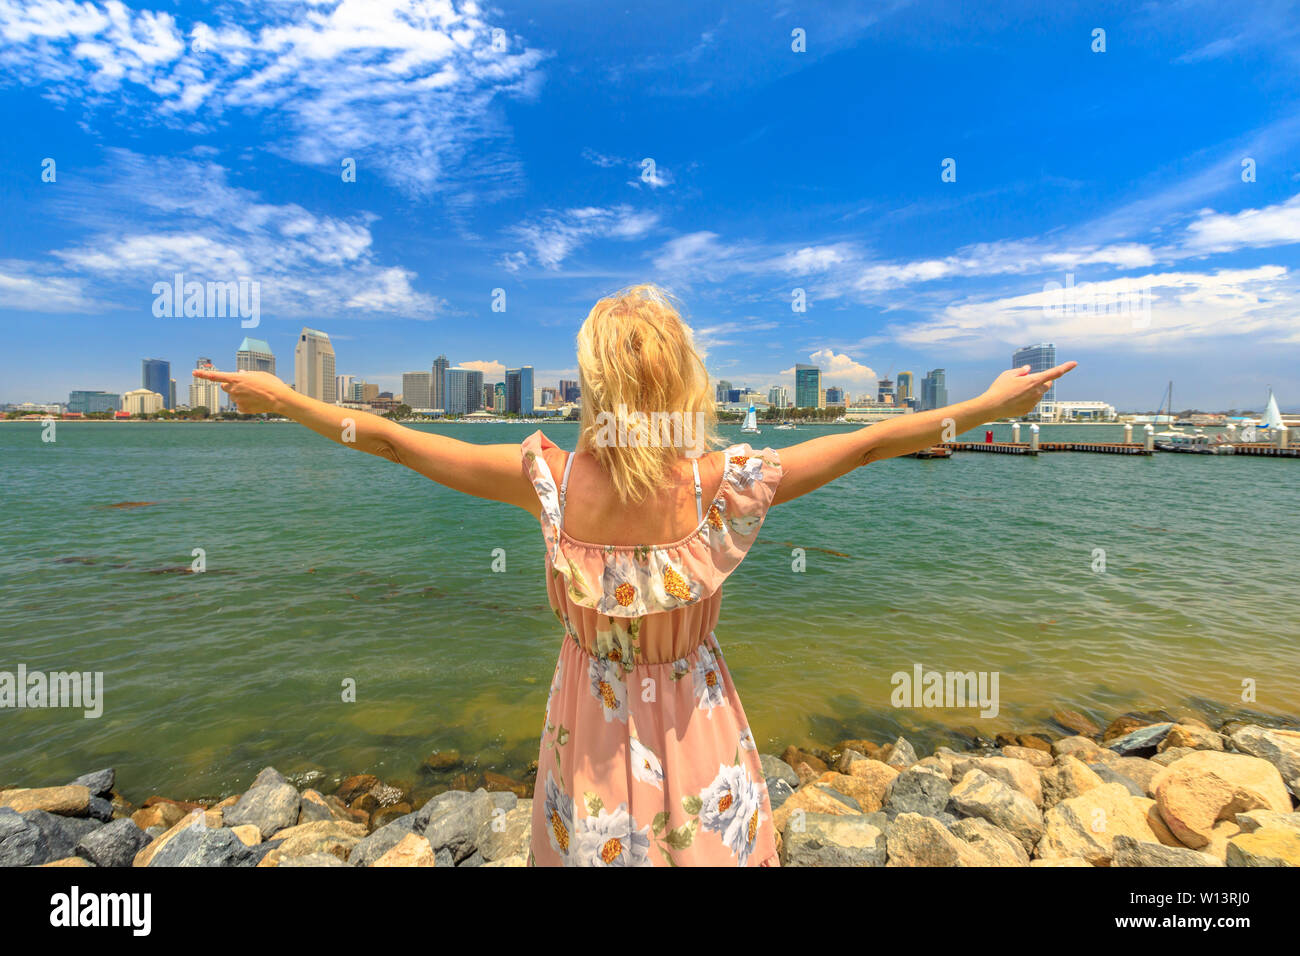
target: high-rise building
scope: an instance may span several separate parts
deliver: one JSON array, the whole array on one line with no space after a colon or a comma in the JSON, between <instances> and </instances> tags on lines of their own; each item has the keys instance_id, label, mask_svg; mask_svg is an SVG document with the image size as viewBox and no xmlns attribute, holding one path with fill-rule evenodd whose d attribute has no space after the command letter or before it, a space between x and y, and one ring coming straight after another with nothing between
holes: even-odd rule
<instances>
[{"instance_id":1,"label":"high-rise building","mask_svg":"<svg viewBox=\"0 0 1300 956\"><path fill-rule=\"evenodd\" d=\"M506 388L507 412L517 413L526 416L531 416L534 411L533 366L523 366L516 369L507 369L505 381Z\"/></svg>"},{"instance_id":2,"label":"high-rise building","mask_svg":"<svg viewBox=\"0 0 1300 956\"><path fill-rule=\"evenodd\" d=\"M495 388L494 383L487 383L485 382L482 387L482 408L488 410L493 408L495 400Z\"/></svg>"},{"instance_id":3,"label":"high-rise building","mask_svg":"<svg viewBox=\"0 0 1300 956\"><path fill-rule=\"evenodd\" d=\"M402 378L402 402L414 409L431 409L435 407L433 400L433 372L404 372Z\"/></svg>"},{"instance_id":4,"label":"high-rise building","mask_svg":"<svg viewBox=\"0 0 1300 956\"><path fill-rule=\"evenodd\" d=\"M828 386L825 390L825 404L828 406L834 406L847 404L844 391L841 387Z\"/></svg>"},{"instance_id":5,"label":"high-rise building","mask_svg":"<svg viewBox=\"0 0 1300 956\"><path fill-rule=\"evenodd\" d=\"M894 382L888 378L878 379L877 402L883 404L894 404Z\"/></svg>"},{"instance_id":6,"label":"high-rise building","mask_svg":"<svg viewBox=\"0 0 1300 956\"><path fill-rule=\"evenodd\" d=\"M577 381L571 380L559 380L558 400L561 402L573 402L577 400L579 395L579 386Z\"/></svg>"},{"instance_id":7,"label":"high-rise building","mask_svg":"<svg viewBox=\"0 0 1300 956\"><path fill-rule=\"evenodd\" d=\"M355 375L349 374L339 374L335 376L336 388L336 397L338 401L353 401L353 396Z\"/></svg>"},{"instance_id":8,"label":"high-rise building","mask_svg":"<svg viewBox=\"0 0 1300 956\"><path fill-rule=\"evenodd\" d=\"M164 407L162 395L146 388L142 388L126 392L122 396L122 410L130 414L150 414L158 412Z\"/></svg>"},{"instance_id":9,"label":"high-rise building","mask_svg":"<svg viewBox=\"0 0 1300 956\"><path fill-rule=\"evenodd\" d=\"M225 394L219 383L212 381L192 377L189 387L189 407L193 409L203 407L207 409L210 414L216 414L222 410ZM195 364L195 368L214 368L211 360L206 357L200 357Z\"/></svg>"},{"instance_id":10,"label":"high-rise building","mask_svg":"<svg viewBox=\"0 0 1300 956\"><path fill-rule=\"evenodd\" d=\"M75 390L70 392L67 408L69 412L85 414L100 412L114 412L121 409L121 399L119 394L96 390Z\"/></svg>"},{"instance_id":11,"label":"high-rise building","mask_svg":"<svg viewBox=\"0 0 1300 956\"><path fill-rule=\"evenodd\" d=\"M898 374L896 389L896 393L898 404L905 404L909 400L914 398L914 377L912 371L903 371Z\"/></svg>"},{"instance_id":12,"label":"high-rise building","mask_svg":"<svg viewBox=\"0 0 1300 956\"><path fill-rule=\"evenodd\" d=\"M432 367L432 392L434 408L445 408L446 400L446 381L445 372L451 366L445 354L440 354L434 361Z\"/></svg>"},{"instance_id":13,"label":"high-rise building","mask_svg":"<svg viewBox=\"0 0 1300 956\"><path fill-rule=\"evenodd\" d=\"M1057 365L1055 345L1051 343L1041 343L1036 345L1027 346L1013 352L1012 365L1013 369L1029 364L1031 374L1046 371ZM1032 418L1042 417L1043 405L1054 405L1056 398L1056 383L1052 382L1048 390L1028 415Z\"/></svg>"},{"instance_id":14,"label":"high-rise building","mask_svg":"<svg viewBox=\"0 0 1300 956\"><path fill-rule=\"evenodd\" d=\"M142 364L142 388L157 394L163 399L164 407L169 408L174 407L174 402L170 402L172 391L170 385L170 364L167 360L153 359L143 359Z\"/></svg>"},{"instance_id":15,"label":"high-rise building","mask_svg":"<svg viewBox=\"0 0 1300 956\"><path fill-rule=\"evenodd\" d=\"M819 367L811 365L795 364L795 406L799 408L812 408L819 407L821 388L821 371Z\"/></svg>"},{"instance_id":16,"label":"high-rise building","mask_svg":"<svg viewBox=\"0 0 1300 956\"><path fill-rule=\"evenodd\" d=\"M504 413L506 409L506 388L504 382L499 382L494 385L493 405L492 408L498 414Z\"/></svg>"},{"instance_id":17,"label":"high-rise building","mask_svg":"<svg viewBox=\"0 0 1300 956\"><path fill-rule=\"evenodd\" d=\"M787 387L780 385L769 387L768 396L768 404L777 408L785 408L789 406L789 393Z\"/></svg>"},{"instance_id":18,"label":"high-rise building","mask_svg":"<svg viewBox=\"0 0 1300 956\"><path fill-rule=\"evenodd\" d=\"M176 406L176 380L172 377L169 381L169 402L165 407L173 410Z\"/></svg>"},{"instance_id":19,"label":"high-rise building","mask_svg":"<svg viewBox=\"0 0 1300 956\"><path fill-rule=\"evenodd\" d=\"M943 407L948 404L948 397L946 385L946 374L943 368L931 370L923 377L921 385L921 410L929 410Z\"/></svg>"},{"instance_id":20,"label":"high-rise building","mask_svg":"<svg viewBox=\"0 0 1300 956\"><path fill-rule=\"evenodd\" d=\"M275 374L275 359L268 344L263 340L245 337L238 348L236 356L236 370L243 371L262 371Z\"/></svg>"},{"instance_id":21,"label":"high-rise building","mask_svg":"<svg viewBox=\"0 0 1300 956\"><path fill-rule=\"evenodd\" d=\"M453 366L445 369L446 395L445 411L448 415L457 414L466 414L479 410L483 391L483 372L476 370Z\"/></svg>"},{"instance_id":22,"label":"high-rise building","mask_svg":"<svg viewBox=\"0 0 1300 956\"><path fill-rule=\"evenodd\" d=\"M295 389L300 393L327 403L334 403L337 398L335 376L335 354L327 333L303 327L295 349Z\"/></svg>"},{"instance_id":23,"label":"high-rise building","mask_svg":"<svg viewBox=\"0 0 1300 956\"><path fill-rule=\"evenodd\" d=\"M726 380L720 380L716 383L715 390L716 401L724 403L730 401L729 394L732 388L732 384Z\"/></svg>"}]
</instances>

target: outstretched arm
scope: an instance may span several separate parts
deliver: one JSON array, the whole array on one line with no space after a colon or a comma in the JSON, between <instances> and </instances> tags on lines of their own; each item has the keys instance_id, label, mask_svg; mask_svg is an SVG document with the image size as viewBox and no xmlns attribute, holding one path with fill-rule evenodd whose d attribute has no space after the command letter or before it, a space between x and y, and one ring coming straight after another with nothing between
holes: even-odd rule
<instances>
[{"instance_id":1,"label":"outstretched arm","mask_svg":"<svg viewBox=\"0 0 1300 956\"><path fill-rule=\"evenodd\" d=\"M909 454L940 442L948 422L952 422L948 434L956 435L996 418L1020 416L1028 413L1047 391L1055 380L1076 367L1077 363L1068 362L1044 372L1030 374L1028 365L1003 372L981 397L932 410L904 415L854 431L823 436L780 450L783 474L774 499L774 505L797 498L861 466L877 460Z\"/></svg>"},{"instance_id":2,"label":"outstretched arm","mask_svg":"<svg viewBox=\"0 0 1300 956\"><path fill-rule=\"evenodd\" d=\"M275 376L265 372L222 372L210 369L194 369L194 376L220 383L242 413L270 413L290 418L339 444L402 464L445 486L475 496L512 504L538 515L541 507L522 463L519 445L479 445L409 428L370 413L328 404L298 393Z\"/></svg>"}]
</instances>

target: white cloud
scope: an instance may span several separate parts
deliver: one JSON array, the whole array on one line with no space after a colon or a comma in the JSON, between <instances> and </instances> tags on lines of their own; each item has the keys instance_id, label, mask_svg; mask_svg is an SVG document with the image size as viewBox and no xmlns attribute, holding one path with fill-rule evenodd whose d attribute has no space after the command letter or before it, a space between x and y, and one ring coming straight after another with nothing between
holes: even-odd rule
<instances>
[{"instance_id":1,"label":"white cloud","mask_svg":"<svg viewBox=\"0 0 1300 956\"><path fill-rule=\"evenodd\" d=\"M453 192L461 202L478 191L505 192L513 188L519 173L496 102L503 96L531 97L540 85L543 54L493 26L472 2L457 7L447 0L343 0L337 4L283 3L252 6L268 20L256 28L229 21L180 20L167 12L132 10L119 3L74 3L67 0L0 0L0 60L9 81L40 85L51 100L130 110L133 120L209 131L228 121L226 113L264 116L277 127L278 152L296 161L336 169L344 156L356 157L360 176L371 170L414 196Z\"/></svg>"},{"instance_id":2,"label":"white cloud","mask_svg":"<svg viewBox=\"0 0 1300 956\"><path fill-rule=\"evenodd\" d=\"M504 381L506 366L501 362L493 360L474 360L456 363L461 367L483 372L485 382L494 382Z\"/></svg>"},{"instance_id":3,"label":"white cloud","mask_svg":"<svg viewBox=\"0 0 1300 956\"><path fill-rule=\"evenodd\" d=\"M625 204L612 207L586 207L548 213L510 228L507 233L515 240L526 247L530 252L516 251L503 255L501 265L514 273L531 260L546 269L554 270L576 250L590 241L599 239L634 240L643 238L658 225L658 214L634 210Z\"/></svg>"},{"instance_id":4,"label":"white cloud","mask_svg":"<svg viewBox=\"0 0 1300 956\"><path fill-rule=\"evenodd\" d=\"M40 271L31 263L14 260L0 261L0 307L27 312L90 312L95 304L86 294L82 282L76 278L51 275Z\"/></svg>"},{"instance_id":5,"label":"white cloud","mask_svg":"<svg viewBox=\"0 0 1300 956\"><path fill-rule=\"evenodd\" d=\"M857 384L877 380L878 375L872 368L853 359L849 355L835 352L829 348L823 348L809 353L809 363L821 367L823 374L823 385L848 382ZM781 372L782 376L793 377L796 370L792 367Z\"/></svg>"},{"instance_id":6,"label":"white cloud","mask_svg":"<svg viewBox=\"0 0 1300 956\"><path fill-rule=\"evenodd\" d=\"M1222 253L1244 248L1255 248L1300 243L1300 193L1284 202L1259 209L1247 209L1235 214L1220 214L1207 209L1187 227L1187 237L1183 245L1188 253Z\"/></svg>"}]
</instances>

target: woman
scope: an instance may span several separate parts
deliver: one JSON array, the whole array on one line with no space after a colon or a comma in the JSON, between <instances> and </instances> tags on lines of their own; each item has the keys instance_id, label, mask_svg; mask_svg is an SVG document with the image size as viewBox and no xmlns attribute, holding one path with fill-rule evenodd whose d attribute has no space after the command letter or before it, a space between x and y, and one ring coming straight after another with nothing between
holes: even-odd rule
<instances>
[{"instance_id":1,"label":"woman","mask_svg":"<svg viewBox=\"0 0 1300 956\"><path fill-rule=\"evenodd\" d=\"M1005 372L978 398L849 432L830 434L777 451L740 445L700 456L713 437L713 407L707 371L677 310L659 289L643 284L596 303L577 336L582 413L578 451L569 455L537 431L519 445L474 445L301 396L269 373L195 370L193 375L221 383L241 412L287 416L335 441L401 463L450 488L521 507L539 519L546 544L548 600L566 631L547 702L533 806L531 865L773 865L777 862L772 813L758 755L740 702L713 632L719 613L722 582L747 554L769 507L799 497L869 462L907 454L991 420L1026 414L1073 362L1033 375L1027 366Z\"/></svg>"}]
</instances>

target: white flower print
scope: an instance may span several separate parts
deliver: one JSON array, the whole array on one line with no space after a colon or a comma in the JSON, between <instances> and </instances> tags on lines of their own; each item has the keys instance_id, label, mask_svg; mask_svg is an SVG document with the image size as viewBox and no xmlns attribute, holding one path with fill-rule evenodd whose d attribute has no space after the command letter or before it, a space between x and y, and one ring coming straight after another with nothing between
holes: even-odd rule
<instances>
[{"instance_id":1,"label":"white flower print","mask_svg":"<svg viewBox=\"0 0 1300 956\"><path fill-rule=\"evenodd\" d=\"M588 671L592 695L601 705L606 722L617 719L626 724L628 718L627 703L627 689L623 677L621 667L609 661L598 658L591 658Z\"/></svg>"},{"instance_id":2,"label":"white flower print","mask_svg":"<svg viewBox=\"0 0 1300 956\"><path fill-rule=\"evenodd\" d=\"M748 537L754 534L760 526L762 520L760 516L754 515L748 516L738 515L727 518L731 529L735 534L744 537Z\"/></svg>"},{"instance_id":3,"label":"white flower print","mask_svg":"<svg viewBox=\"0 0 1300 956\"><path fill-rule=\"evenodd\" d=\"M741 749L748 751L756 751L757 747L751 732L750 728L746 727L740 731L739 740L739 745Z\"/></svg>"},{"instance_id":4,"label":"white flower print","mask_svg":"<svg viewBox=\"0 0 1300 956\"><path fill-rule=\"evenodd\" d=\"M598 621L595 642L596 655L615 664L623 671L630 672L635 665L635 654L633 642L633 631L627 621L613 618L607 618L603 621Z\"/></svg>"},{"instance_id":5,"label":"white flower print","mask_svg":"<svg viewBox=\"0 0 1300 956\"><path fill-rule=\"evenodd\" d=\"M764 793L742 765L720 765L718 775L699 795L702 802L699 819L704 830L718 833L724 843L737 858L739 865L744 866L755 846L760 825L766 816L762 811Z\"/></svg>"},{"instance_id":6,"label":"white flower print","mask_svg":"<svg viewBox=\"0 0 1300 956\"><path fill-rule=\"evenodd\" d=\"M640 571L629 555L607 554L605 569L602 576L602 597L596 609L602 614L614 616L639 617L647 613L645 588Z\"/></svg>"},{"instance_id":7,"label":"white flower print","mask_svg":"<svg viewBox=\"0 0 1300 956\"><path fill-rule=\"evenodd\" d=\"M650 866L649 851L650 842L648 827L638 828L636 820L627 812L627 803L622 803L612 812L601 808L597 816L589 816L580 820L575 838L574 852L570 864L576 866Z\"/></svg>"},{"instance_id":8,"label":"white flower print","mask_svg":"<svg viewBox=\"0 0 1300 956\"><path fill-rule=\"evenodd\" d=\"M693 604L700 599L702 592L700 583L686 578L680 567L675 566L665 550L651 552L650 563L650 577L654 601L659 610L668 610Z\"/></svg>"},{"instance_id":9,"label":"white flower print","mask_svg":"<svg viewBox=\"0 0 1300 956\"><path fill-rule=\"evenodd\" d=\"M629 741L631 754L630 760L632 775L637 779L650 784L662 790L662 783L664 776L661 763L655 754L635 737L630 737Z\"/></svg>"},{"instance_id":10,"label":"white flower print","mask_svg":"<svg viewBox=\"0 0 1300 956\"><path fill-rule=\"evenodd\" d=\"M741 489L748 489L754 482L763 480L763 458L750 452L748 456L740 455L730 456L729 463L733 466L727 469L727 478L732 484Z\"/></svg>"},{"instance_id":11,"label":"white flower print","mask_svg":"<svg viewBox=\"0 0 1300 956\"><path fill-rule=\"evenodd\" d=\"M702 643L696 650L696 661L693 668L694 684L694 693L700 709L708 711L708 716L712 717L712 710L716 707L728 706L720 667L712 651Z\"/></svg>"},{"instance_id":12,"label":"white flower print","mask_svg":"<svg viewBox=\"0 0 1300 956\"><path fill-rule=\"evenodd\" d=\"M552 773L548 770L545 791L545 816L548 823L547 831L552 848L562 856L567 858L570 852L573 830L573 798L563 792L556 782Z\"/></svg>"}]
</instances>

